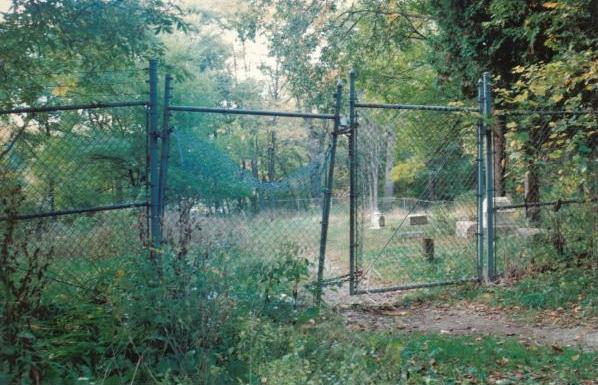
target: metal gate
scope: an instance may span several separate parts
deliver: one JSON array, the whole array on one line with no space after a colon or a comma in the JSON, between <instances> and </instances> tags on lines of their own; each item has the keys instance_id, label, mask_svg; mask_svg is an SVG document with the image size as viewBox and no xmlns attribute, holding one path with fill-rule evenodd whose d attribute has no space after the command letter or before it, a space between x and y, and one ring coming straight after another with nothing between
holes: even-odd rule
<instances>
[{"instance_id":1,"label":"metal gate","mask_svg":"<svg viewBox=\"0 0 598 385\"><path fill-rule=\"evenodd\" d=\"M185 242L195 248L205 246L212 252L220 249L229 252L239 249L246 256L258 255L265 261L270 261L272 255L291 256L312 262L316 267L316 293L319 300L324 282L324 268L333 185L337 142L341 133L340 116L343 88L341 83L337 83L333 114L179 105L171 104L171 77L167 75L165 81L164 104L164 123L161 134L162 144L158 202L161 227L156 233L159 244L169 244L171 248L186 249ZM237 148L222 148L215 137L185 135L198 128L188 123L176 127L171 115L184 113L218 115L225 117L236 116L242 119L250 117L268 117L272 138L270 151L274 152L275 132L281 128L280 118L298 118L308 122L333 123L328 128L320 146L304 164L300 162L282 179L275 178L274 164L266 175L258 175L256 158L245 161ZM201 174L202 184L211 183L200 191L188 191L182 196L177 196L168 177L171 157L179 170L183 170L183 178ZM309 138L296 127L292 129L297 139L294 150L308 147ZM251 127L240 124L239 129L250 137ZM234 193L218 197L218 190L228 190ZM184 184L192 184L188 179Z\"/></svg>"},{"instance_id":2,"label":"metal gate","mask_svg":"<svg viewBox=\"0 0 598 385\"><path fill-rule=\"evenodd\" d=\"M421 105L372 103L358 101L355 85L355 71L350 74L349 121L351 132L349 145L350 161L350 294L361 294L440 286L480 280L483 276L484 232L488 233L487 223L492 223L492 207L486 211L484 196L492 196L491 184L485 187L484 163L489 162L486 169L492 170L492 151L487 151L484 162L484 141L490 149L492 139L484 117L489 115L489 77L486 73L479 83L479 107L466 107L462 105ZM492 247L488 247L488 267L493 266ZM493 276L492 267L487 274Z\"/></svg>"},{"instance_id":3,"label":"metal gate","mask_svg":"<svg viewBox=\"0 0 598 385\"><path fill-rule=\"evenodd\" d=\"M348 279L351 295L440 286L494 278L493 242L483 242L493 238L493 199L486 204L485 196L492 196L492 135L489 123L490 110L489 75L485 73L479 84L478 106L444 105L383 104L357 101L355 83L356 77L353 71L350 76L348 125L341 124L342 84L337 85L334 114L329 114L178 105L171 104L171 78L166 76L164 100L164 125L160 134L162 145L157 194L152 194L153 202L160 225L152 232L154 244L189 242L195 228L201 229L200 242L207 242L206 234L213 233L206 244L212 249L221 245L224 249L239 248L246 253L265 256L278 253L290 243L299 247L292 254L317 262L316 292L319 298L324 286ZM216 141L207 137L202 149L190 148L191 139L179 136L192 127L174 127L170 117L174 113L193 113L280 118L298 118L334 123L328 132L329 146L316 168L322 172L322 198L290 210L287 203L276 200L276 193L265 191L269 184L276 185L278 181L248 175L244 161L233 153L221 157L214 163L204 155L219 149ZM338 275L346 266L335 270L337 276L325 277L326 258L338 261L338 231L334 231L333 247L327 249L337 142L340 135L348 136L349 186L348 229L337 223L335 230L348 234L349 274ZM173 151L181 169L188 154L199 166L187 174L210 173L210 168L223 166L207 180L216 189L225 186L253 191L254 202L244 193L220 200L208 198L210 191L197 192L190 201L182 201L168 188L169 159ZM266 197L265 210L256 210L258 197ZM341 208L332 216L337 220L348 213ZM167 207L169 195L173 198L170 213ZM186 204L186 218L178 216ZM180 221L196 222L183 228ZM194 210L198 214L194 220L189 213Z\"/></svg>"}]
</instances>

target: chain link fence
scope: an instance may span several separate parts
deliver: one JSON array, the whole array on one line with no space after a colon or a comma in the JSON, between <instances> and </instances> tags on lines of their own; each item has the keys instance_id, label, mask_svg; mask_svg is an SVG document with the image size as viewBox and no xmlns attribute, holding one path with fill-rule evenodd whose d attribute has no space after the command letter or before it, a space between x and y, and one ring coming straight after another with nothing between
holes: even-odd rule
<instances>
[{"instance_id":1,"label":"chain link fence","mask_svg":"<svg viewBox=\"0 0 598 385\"><path fill-rule=\"evenodd\" d=\"M594 113L497 112L497 124L505 130L505 144L489 143L481 113L489 116L489 98L480 100L480 108L453 106L386 105L357 102L352 86L348 124L341 123L342 87L337 88L335 114L282 112L173 105L169 80L165 83L163 128L158 128L157 71L155 65L149 94L145 81L147 70L109 74L111 81L101 78L89 94L70 93L68 84L52 84L44 107L25 107L0 110L0 127L3 200L0 222L6 242L13 242L16 251L5 255L18 270L35 263L53 279L86 288L102 273L107 278L119 271L119 265L143 254L202 255L220 251L241 257L286 257L307 263L321 284L336 284L350 278L354 293L432 286L481 278L484 258L504 276L516 275L550 256L578 256L594 249L595 183L591 173L578 168L592 167L595 156ZM109 93L122 86L131 100L115 103ZM494 192L493 206L488 208L483 196ZM493 159L481 148L491 144ZM485 238L495 241L486 250Z\"/></svg>"},{"instance_id":2,"label":"chain link fence","mask_svg":"<svg viewBox=\"0 0 598 385\"><path fill-rule=\"evenodd\" d=\"M477 278L477 228L478 205L477 176L477 122L479 118L468 112L451 111L399 110L376 108L360 108L357 117L356 141L357 245L356 260L360 291L371 292L434 285Z\"/></svg>"},{"instance_id":3,"label":"chain link fence","mask_svg":"<svg viewBox=\"0 0 598 385\"><path fill-rule=\"evenodd\" d=\"M597 145L594 133L597 127L596 115L589 112L522 111L511 113L507 112L497 116L498 123L504 130L506 140L504 144L495 146L495 161L497 172L495 176L495 213L494 222L497 271L506 278L515 278L534 269L542 270L559 263L570 264L580 263L596 267L596 217L597 211L595 162Z\"/></svg>"},{"instance_id":4,"label":"chain link fence","mask_svg":"<svg viewBox=\"0 0 598 385\"><path fill-rule=\"evenodd\" d=\"M344 230L336 228L342 213L338 199L333 199L335 177L332 173L339 143L338 136L340 100L342 89L337 90L337 114L302 113L171 105L167 91L166 112L167 141L163 138L168 156L162 218L164 247L178 257L227 253L233 258L257 258L274 263L285 259L304 264L320 283L333 276L338 266L325 262L325 258L329 224L331 229L330 239L335 248L344 246L340 240ZM342 258L342 251L328 248L338 261Z\"/></svg>"},{"instance_id":5,"label":"chain link fence","mask_svg":"<svg viewBox=\"0 0 598 385\"><path fill-rule=\"evenodd\" d=\"M294 132L291 139L272 144L273 137L283 135L281 126L255 130L253 134L248 134L247 148L227 148L226 143L230 138L224 135L212 139L194 131L196 127L176 127L172 135L171 157L168 167L168 178L165 196L165 208L163 220L164 242L177 254L183 255L218 250L234 250L255 255L276 253L280 248L294 249L298 256L308 257L313 262L319 247L324 181L330 157L329 145L325 141L327 127L317 127L324 135L317 138L312 135L308 126L301 122L293 122L286 127ZM241 131L246 124L261 124L254 118L241 118L216 124L238 125Z\"/></svg>"},{"instance_id":6,"label":"chain link fence","mask_svg":"<svg viewBox=\"0 0 598 385\"><path fill-rule=\"evenodd\" d=\"M147 102L142 97L147 94L147 69L96 74L86 73L75 74L79 77L99 76L97 88L83 94L67 84L49 85L48 95L37 100L40 107L20 107L0 110L0 161L2 197L0 219L0 230L5 248L2 254L4 274L25 278L30 275L74 287L93 290L102 280L114 277L120 264L147 253L149 238L147 222L148 218L148 167ZM126 76L132 84L138 80L138 95L131 92L130 100L115 103L116 96L107 95L106 86L113 92L118 92L102 76L112 78ZM119 84L124 88L131 85Z\"/></svg>"}]
</instances>

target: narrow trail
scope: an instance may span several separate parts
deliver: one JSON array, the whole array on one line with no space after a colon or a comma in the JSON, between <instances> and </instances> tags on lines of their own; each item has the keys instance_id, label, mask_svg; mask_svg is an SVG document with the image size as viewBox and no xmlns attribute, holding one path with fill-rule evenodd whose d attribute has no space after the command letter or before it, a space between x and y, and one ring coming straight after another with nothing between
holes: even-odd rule
<instances>
[{"instance_id":1,"label":"narrow trail","mask_svg":"<svg viewBox=\"0 0 598 385\"><path fill-rule=\"evenodd\" d=\"M565 313L553 315L540 320L528 321L516 318L520 315L511 309L496 309L483 304L470 303L463 301L450 306L441 306L430 304L410 306L374 305L360 304L350 305L340 305L336 307L346 320L347 327L352 330L398 330L406 332L427 332L454 335L512 337L527 345L535 344L552 346L553 349L558 350L564 347L572 347L587 351L598 351L598 323L569 318Z\"/></svg>"}]
</instances>

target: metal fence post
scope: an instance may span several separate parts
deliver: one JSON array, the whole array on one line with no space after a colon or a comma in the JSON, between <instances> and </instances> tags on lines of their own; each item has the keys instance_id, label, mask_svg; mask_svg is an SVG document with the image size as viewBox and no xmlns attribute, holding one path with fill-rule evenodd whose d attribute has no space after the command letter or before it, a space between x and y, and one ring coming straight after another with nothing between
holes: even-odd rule
<instances>
[{"instance_id":1,"label":"metal fence post","mask_svg":"<svg viewBox=\"0 0 598 385\"><path fill-rule=\"evenodd\" d=\"M169 120L170 116L170 112L169 108L172 88L171 86L172 76L168 73L165 77L164 92L163 121L161 136L162 141L161 144L161 152L159 176L159 212L161 223L163 226L165 202L165 193L167 181L167 177L169 154L169 146L171 130Z\"/></svg>"},{"instance_id":2,"label":"metal fence post","mask_svg":"<svg viewBox=\"0 0 598 385\"><path fill-rule=\"evenodd\" d=\"M350 199L349 206L349 244L349 261L350 295L354 295L357 289L356 270L356 190L355 182L356 174L356 146L355 144L357 132L355 111L356 97L355 82L356 74L355 70L351 70L349 78L349 128L350 130L348 139L349 141L348 146L349 166L350 176L349 185L349 195Z\"/></svg>"},{"instance_id":3,"label":"metal fence post","mask_svg":"<svg viewBox=\"0 0 598 385\"><path fill-rule=\"evenodd\" d=\"M319 306L322 296L324 273L324 269L329 220L330 210L334 180L334 175L335 159L338 135L340 127L340 112L342 101L342 95L343 89L341 80L339 81L336 88L335 99L334 125L331 137L331 141L330 158L325 190L324 201L322 212L320 251L318 265L318 275L317 277L318 283L316 299Z\"/></svg>"},{"instance_id":4,"label":"metal fence post","mask_svg":"<svg viewBox=\"0 0 598 385\"><path fill-rule=\"evenodd\" d=\"M157 59L151 59L149 70L150 117L149 121L150 161L150 173L151 199L150 217L151 229L151 257L155 262L158 258L157 255L161 242L161 227L159 211L159 176L158 141L160 134L158 127L158 63Z\"/></svg>"},{"instance_id":5,"label":"metal fence post","mask_svg":"<svg viewBox=\"0 0 598 385\"><path fill-rule=\"evenodd\" d=\"M483 279L484 253L484 215L483 210L484 188L484 170L483 153L484 149L483 144L485 132L484 131L483 116L481 116L477 126L477 193L477 228L477 270L478 278L481 283ZM477 96L480 114L483 115L484 110L483 95L483 83L481 78L478 82L478 96Z\"/></svg>"},{"instance_id":6,"label":"metal fence post","mask_svg":"<svg viewBox=\"0 0 598 385\"><path fill-rule=\"evenodd\" d=\"M490 72L484 72L483 77L483 101L484 105L483 112L486 142L486 202L487 246L487 277L490 282L495 280L496 269L494 255L494 183L493 140L493 134L492 129L489 123L491 116L491 105L492 107L490 76Z\"/></svg>"}]
</instances>

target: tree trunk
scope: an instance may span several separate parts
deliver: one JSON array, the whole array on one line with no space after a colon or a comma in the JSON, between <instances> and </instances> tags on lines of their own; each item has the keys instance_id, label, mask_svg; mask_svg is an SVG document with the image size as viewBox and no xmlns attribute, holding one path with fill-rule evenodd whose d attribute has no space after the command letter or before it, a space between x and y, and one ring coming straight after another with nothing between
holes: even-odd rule
<instances>
[{"instance_id":1,"label":"tree trunk","mask_svg":"<svg viewBox=\"0 0 598 385\"><path fill-rule=\"evenodd\" d=\"M379 216L380 214L378 198L378 191L379 173L382 145L381 141L383 137L376 124L368 119L364 119L362 135L366 135L367 140L363 142L364 146L358 150L363 154L365 178L369 190L370 216L371 228L379 228Z\"/></svg>"},{"instance_id":2,"label":"tree trunk","mask_svg":"<svg viewBox=\"0 0 598 385\"><path fill-rule=\"evenodd\" d=\"M244 197L240 197L237 201L238 207L238 211L243 211L245 207L245 199ZM247 171L247 167L244 159L242 160L241 161L241 167L243 171L243 175L246 169Z\"/></svg>"},{"instance_id":3,"label":"tree trunk","mask_svg":"<svg viewBox=\"0 0 598 385\"><path fill-rule=\"evenodd\" d=\"M428 178L428 200L431 201L435 201L436 199L436 181L437 173L429 173Z\"/></svg>"},{"instance_id":4,"label":"tree trunk","mask_svg":"<svg viewBox=\"0 0 598 385\"><path fill-rule=\"evenodd\" d=\"M539 178L537 174L537 167L534 161L528 161L528 170L525 175L524 187L525 193L524 199L525 203L539 202L540 191L540 187ZM540 207L526 207L526 218L531 222L535 224L539 223L540 215Z\"/></svg>"},{"instance_id":5,"label":"tree trunk","mask_svg":"<svg viewBox=\"0 0 598 385\"><path fill-rule=\"evenodd\" d=\"M271 182L275 180L275 162L276 140L276 133L273 129L271 132L271 141L270 145L268 149L268 180Z\"/></svg>"},{"instance_id":6,"label":"tree trunk","mask_svg":"<svg viewBox=\"0 0 598 385\"><path fill-rule=\"evenodd\" d=\"M378 202L378 169L377 165L370 161L369 168L368 182L370 193L370 216L371 224L372 228L379 228L379 216L380 214Z\"/></svg>"},{"instance_id":7,"label":"tree trunk","mask_svg":"<svg viewBox=\"0 0 598 385\"><path fill-rule=\"evenodd\" d=\"M251 167L252 173L254 180L259 182L258 157L258 139L256 134L254 142L254 148L253 155L251 161ZM258 200L260 195L259 186L255 190L253 195L251 199L252 203L252 207L255 214L259 211L258 204Z\"/></svg>"},{"instance_id":8,"label":"tree trunk","mask_svg":"<svg viewBox=\"0 0 598 385\"><path fill-rule=\"evenodd\" d=\"M505 144L505 117L499 115L496 119L496 123L494 133L494 175L494 180L495 196L503 196L506 194L504 181L505 179L506 159Z\"/></svg>"},{"instance_id":9,"label":"tree trunk","mask_svg":"<svg viewBox=\"0 0 598 385\"><path fill-rule=\"evenodd\" d=\"M391 130L388 128L387 135L386 148L385 171L384 194L384 198L387 199L394 197L394 182L392 176L392 171L394 163L395 137Z\"/></svg>"},{"instance_id":10,"label":"tree trunk","mask_svg":"<svg viewBox=\"0 0 598 385\"><path fill-rule=\"evenodd\" d=\"M525 175L524 186L524 199L525 203L529 203L540 202L540 166L538 163L540 160L541 149L545 139L549 134L549 132L544 132L540 125L532 124L529 131L529 139L525 149L525 153L527 160L527 171ZM540 218L540 207L526 207L526 218L533 224L539 224Z\"/></svg>"}]
</instances>

